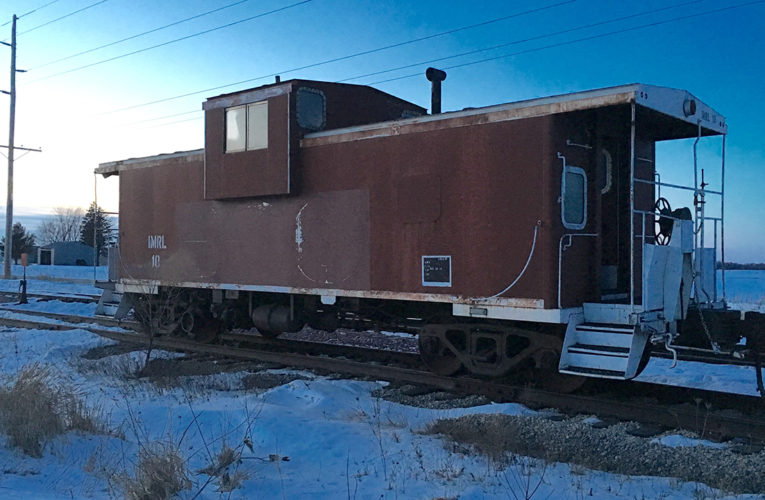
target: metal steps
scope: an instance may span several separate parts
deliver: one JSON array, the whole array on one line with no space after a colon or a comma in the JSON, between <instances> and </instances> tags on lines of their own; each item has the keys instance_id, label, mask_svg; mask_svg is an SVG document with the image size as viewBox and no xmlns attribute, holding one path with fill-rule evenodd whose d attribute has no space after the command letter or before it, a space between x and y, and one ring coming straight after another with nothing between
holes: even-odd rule
<instances>
[{"instance_id":1,"label":"metal steps","mask_svg":"<svg viewBox=\"0 0 765 500\"><path fill-rule=\"evenodd\" d=\"M567 330L559 367L561 373L585 376L626 380L636 377L642 355L649 335L641 331L638 326L588 322L570 322Z\"/></svg>"},{"instance_id":2,"label":"metal steps","mask_svg":"<svg viewBox=\"0 0 765 500\"><path fill-rule=\"evenodd\" d=\"M118 292L112 287L100 285L103 291L95 310L95 316L101 316L118 319L124 319L132 307L132 302L120 292Z\"/></svg>"}]
</instances>

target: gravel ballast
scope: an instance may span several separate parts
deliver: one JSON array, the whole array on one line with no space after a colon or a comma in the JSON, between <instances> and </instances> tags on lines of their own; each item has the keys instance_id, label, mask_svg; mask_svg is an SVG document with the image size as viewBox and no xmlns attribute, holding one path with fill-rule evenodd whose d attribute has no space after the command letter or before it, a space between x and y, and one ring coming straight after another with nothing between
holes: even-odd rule
<instances>
[{"instance_id":1,"label":"gravel ballast","mask_svg":"<svg viewBox=\"0 0 765 500\"><path fill-rule=\"evenodd\" d=\"M598 429L580 417L555 421L541 417L524 417L493 414L489 415L471 415L458 418L438 420L426 432L445 436L455 443L467 445L499 462L505 461L515 453L548 461L574 464L597 470L627 475L673 477L688 481L697 481L728 492L765 494L765 452L743 455L732 450L700 446L670 447L627 433L634 424L621 423Z\"/></svg>"}]
</instances>

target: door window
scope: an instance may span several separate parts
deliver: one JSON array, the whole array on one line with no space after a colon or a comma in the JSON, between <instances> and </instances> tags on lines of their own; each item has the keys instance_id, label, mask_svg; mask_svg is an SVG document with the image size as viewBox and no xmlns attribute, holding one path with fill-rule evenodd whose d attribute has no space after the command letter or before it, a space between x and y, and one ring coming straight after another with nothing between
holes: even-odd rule
<instances>
[{"instance_id":1,"label":"door window","mask_svg":"<svg viewBox=\"0 0 765 500\"><path fill-rule=\"evenodd\" d=\"M562 187L562 196L561 211L563 226L569 229L582 229L585 227L587 214L586 206L587 184L586 173L582 168L566 165L563 170Z\"/></svg>"}]
</instances>

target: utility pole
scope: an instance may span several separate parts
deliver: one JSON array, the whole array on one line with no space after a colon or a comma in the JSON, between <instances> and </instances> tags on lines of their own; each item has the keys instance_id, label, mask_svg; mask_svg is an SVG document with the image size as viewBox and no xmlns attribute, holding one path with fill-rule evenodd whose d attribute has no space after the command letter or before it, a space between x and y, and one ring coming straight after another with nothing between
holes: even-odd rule
<instances>
[{"instance_id":1,"label":"utility pole","mask_svg":"<svg viewBox=\"0 0 765 500\"><path fill-rule=\"evenodd\" d=\"M17 17L14 13L12 21L11 52L10 85L10 115L8 149L8 179L6 213L6 225L4 255L4 279L11 279L11 258L13 245L12 238L13 212L13 175L14 153L15 117L16 93L15 83L16 71L16 31Z\"/></svg>"},{"instance_id":2,"label":"utility pole","mask_svg":"<svg viewBox=\"0 0 765 500\"><path fill-rule=\"evenodd\" d=\"M0 41L1 44L11 47L10 91L0 90L0 93L6 94L10 96L10 112L9 135L8 146L0 146L0 148L8 148L8 179L6 213L6 224L4 258L4 279L11 279L11 260L13 244L12 237L13 215L13 177L14 155L15 149L39 152L41 149L25 148L15 148L14 142L15 136L15 123L16 89L15 81L17 72L26 72L16 68L16 26L18 17L13 14L11 43L4 42Z\"/></svg>"}]
</instances>

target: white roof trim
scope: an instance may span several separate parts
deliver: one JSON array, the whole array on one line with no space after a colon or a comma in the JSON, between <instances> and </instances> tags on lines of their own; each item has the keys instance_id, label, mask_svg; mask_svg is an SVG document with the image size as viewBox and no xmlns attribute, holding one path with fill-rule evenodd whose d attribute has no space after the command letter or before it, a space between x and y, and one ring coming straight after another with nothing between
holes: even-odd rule
<instances>
[{"instance_id":1,"label":"white roof trim","mask_svg":"<svg viewBox=\"0 0 765 500\"><path fill-rule=\"evenodd\" d=\"M432 124L434 128L441 128L449 125L433 123L449 120L458 120L463 125L468 125L471 117L481 117L481 122L503 121L600 107L617 104L635 102L639 105L659 112L694 125L701 123L702 127L715 134L727 134L727 126L723 116L685 90L641 84L630 84L621 86L565 94L491 106L385 122L312 133L305 136L304 144L308 146L334 142L344 142L340 139L320 139L347 134L354 134L356 139L376 137L400 133L410 125ZM686 100L694 100L696 104L696 113L685 117L683 105Z\"/></svg>"},{"instance_id":2,"label":"white roof trim","mask_svg":"<svg viewBox=\"0 0 765 500\"><path fill-rule=\"evenodd\" d=\"M186 161L197 160L196 156L204 157L205 149L198 149L196 150L186 151L155 155L153 156L133 158L122 160L102 163L95 169L95 173L103 175L105 177L116 174L124 170L149 167L155 166L159 162L170 159L185 159Z\"/></svg>"}]
</instances>

